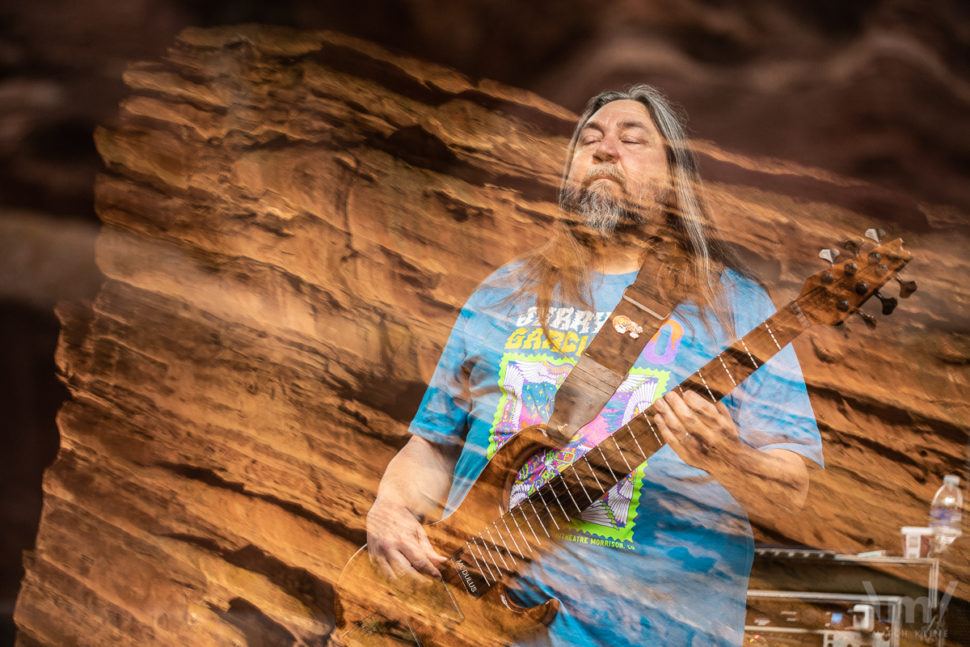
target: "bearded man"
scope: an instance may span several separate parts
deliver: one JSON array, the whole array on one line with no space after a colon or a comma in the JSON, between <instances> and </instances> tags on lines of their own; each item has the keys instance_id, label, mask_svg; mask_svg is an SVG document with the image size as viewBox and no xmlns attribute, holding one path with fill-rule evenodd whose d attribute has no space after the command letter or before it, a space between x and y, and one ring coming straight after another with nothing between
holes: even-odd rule
<instances>
[{"instance_id":1,"label":"bearded man","mask_svg":"<svg viewBox=\"0 0 970 647\"><path fill-rule=\"evenodd\" d=\"M480 286L463 307L410 430L414 436L389 464L367 519L368 548L373 562L390 578L419 573L437 577L444 558L430 545L421 521L456 508L493 453L521 427L549 420L557 389L651 254L664 261L652 287L680 295L673 309L599 414L556 448L532 457L522 468L512 489L513 502L522 499L657 400L656 426L667 444L558 532L555 545L511 583L515 601L531 606L555 597L561 606L548 631L523 642L558 645L739 645L742 639L746 588L754 549L749 518L766 523L797 510L806 499L809 462L822 465L821 441L795 355L788 346L717 404L688 390L684 396L671 389L776 310L765 293L721 243L699 193L700 179L682 127L665 99L655 89L642 85L593 97L579 122L568 150L560 197L562 223L546 247L497 271Z\"/></svg>"}]
</instances>

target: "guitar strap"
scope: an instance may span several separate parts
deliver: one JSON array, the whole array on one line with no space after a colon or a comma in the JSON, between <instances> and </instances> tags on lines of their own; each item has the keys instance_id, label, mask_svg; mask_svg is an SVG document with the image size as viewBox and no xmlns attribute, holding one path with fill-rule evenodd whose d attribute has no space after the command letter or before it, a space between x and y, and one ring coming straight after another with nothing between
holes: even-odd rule
<instances>
[{"instance_id":1,"label":"guitar strap","mask_svg":"<svg viewBox=\"0 0 970 647\"><path fill-rule=\"evenodd\" d=\"M598 414L626 377L630 369L646 345L684 296L683 283L680 279L682 271L669 255L655 248L648 255L634 282L626 288L618 304L600 330L586 348L556 394L552 414L546 427L564 442Z\"/></svg>"}]
</instances>

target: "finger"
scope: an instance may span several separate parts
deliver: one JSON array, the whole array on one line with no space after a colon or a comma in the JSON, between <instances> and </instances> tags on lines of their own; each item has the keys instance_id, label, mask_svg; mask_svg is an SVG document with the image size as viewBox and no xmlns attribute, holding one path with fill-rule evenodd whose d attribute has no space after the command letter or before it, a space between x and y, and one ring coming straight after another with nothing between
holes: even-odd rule
<instances>
[{"instance_id":1,"label":"finger","mask_svg":"<svg viewBox=\"0 0 970 647\"><path fill-rule=\"evenodd\" d=\"M675 398L679 396L668 394L657 400L656 404L665 425L675 433L683 433L682 423L668 400L668 397Z\"/></svg>"},{"instance_id":2,"label":"finger","mask_svg":"<svg viewBox=\"0 0 970 647\"><path fill-rule=\"evenodd\" d=\"M663 420L672 436L676 438L676 446L687 449L692 436L703 431L693 418L691 413L685 407L683 400L679 394L673 394L670 399L677 410L664 400L661 410L663 411Z\"/></svg>"},{"instance_id":3,"label":"finger","mask_svg":"<svg viewBox=\"0 0 970 647\"><path fill-rule=\"evenodd\" d=\"M685 404L698 415L707 418L715 418L717 410L714 403L710 399L699 394L693 391L689 391L684 398Z\"/></svg>"},{"instance_id":4,"label":"finger","mask_svg":"<svg viewBox=\"0 0 970 647\"><path fill-rule=\"evenodd\" d=\"M676 443L676 434L674 434L668 425L665 416L661 413L657 413L651 418L654 424L660 432L661 436L667 444L673 447Z\"/></svg>"},{"instance_id":5,"label":"finger","mask_svg":"<svg viewBox=\"0 0 970 647\"><path fill-rule=\"evenodd\" d=\"M696 419L696 413L693 407L688 404L686 397L692 395L692 392L688 391L685 397L673 392L668 392L664 397L673 412L674 412L684 425L689 425Z\"/></svg>"},{"instance_id":6,"label":"finger","mask_svg":"<svg viewBox=\"0 0 970 647\"><path fill-rule=\"evenodd\" d=\"M432 577L439 578L442 576L432 561L430 556L435 554L432 548L429 553L419 542L402 546L402 552L412 570Z\"/></svg>"},{"instance_id":7,"label":"finger","mask_svg":"<svg viewBox=\"0 0 970 647\"><path fill-rule=\"evenodd\" d=\"M425 550L428 557L436 566L446 562L448 558L438 553L431 544L426 533L422 529L419 540L422 546Z\"/></svg>"},{"instance_id":8,"label":"finger","mask_svg":"<svg viewBox=\"0 0 970 647\"><path fill-rule=\"evenodd\" d=\"M400 552L395 551L389 554L387 558L391 570L393 574L393 579L409 576L413 576L419 574L410 558Z\"/></svg>"},{"instance_id":9,"label":"finger","mask_svg":"<svg viewBox=\"0 0 970 647\"><path fill-rule=\"evenodd\" d=\"M719 415L726 419L732 420L730 411L724 401L719 401L716 406L716 410Z\"/></svg>"},{"instance_id":10,"label":"finger","mask_svg":"<svg viewBox=\"0 0 970 647\"><path fill-rule=\"evenodd\" d=\"M659 430L661 435L666 443L679 455L685 450L684 446L679 435L667 424L667 417L662 414L656 414L653 418L654 424Z\"/></svg>"},{"instance_id":11,"label":"finger","mask_svg":"<svg viewBox=\"0 0 970 647\"><path fill-rule=\"evenodd\" d=\"M721 430L725 427L725 419L721 417L719 411L711 401L692 391L688 391L684 397L678 398L675 402L676 411L687 434L697 443L698 447L706 453L706 448L716 441L716 437L721 434Z\"/></svg>"},{"instance_id":12,"label":"finger","mask_svg":"<svg viewBox=\"0 0 970 647\"><path fill-rule=\"evenodd\" d=\"M375 554L369 551L369 555L371 563L378 572L384 577L389 580L393 580L396 576L388 561L383 557Z\"/></svg>"}]
</instances>

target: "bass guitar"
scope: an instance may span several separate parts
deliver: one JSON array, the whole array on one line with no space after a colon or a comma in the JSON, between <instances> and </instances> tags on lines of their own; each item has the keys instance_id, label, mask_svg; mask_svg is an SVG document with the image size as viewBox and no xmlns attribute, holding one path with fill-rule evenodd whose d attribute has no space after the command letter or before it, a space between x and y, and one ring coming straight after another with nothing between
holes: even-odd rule
<instances>
[{"instance_id":1,"label":"bass guitar","mask_svg":"<svg viewBox=\"0 0 970 647\"><path fill-rule=\"evenodd\" d=\"M655 412L653 405L600 442L525 499L509 506L510 489L523 463L540 450L558 448L553 435L540 425L522 429L499 449L452 515L426 527L430 543L449 560L441 566L442 580L422 576L388 581L370 562L365 545L344 568L335 586L336 639L346 647L421 645L436 647L467 647L505 645L543 629L555 617L560 603L554 599L529 609L515 604L509 597L504 583L555 545L557 532L664 445L652 420ZM809 277L799 295L674 388L684 394L688 389L716 403L797 336L814 325L839 325L874 294L882 301L884 315L892 312L897 299L879 294L878 289L895 276L903 298L915 291L915 283L899 279L898 272L911 258L899 238L862 254L857 243L854 258L835 264L836 250L823 250L820 255L833 265ZM875 229L865 233L879 243ZM861 312L870 326L873 318Z\"/></svg>"}]
</instances>

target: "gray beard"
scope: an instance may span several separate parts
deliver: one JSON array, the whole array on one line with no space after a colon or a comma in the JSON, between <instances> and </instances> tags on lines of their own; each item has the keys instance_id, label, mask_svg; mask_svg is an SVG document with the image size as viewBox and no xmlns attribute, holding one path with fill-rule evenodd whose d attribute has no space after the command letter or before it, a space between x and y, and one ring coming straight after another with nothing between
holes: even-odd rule
<instances>
[{"instance_id":1,"label":"gray beard","mask_svg":"<svg viewBox=\"0 0 970 647\"><path fill-rule=\"evenodd\" d=\"M562 202L564 208L581 216L583 224L599 234L604 239L612 236L619 227L637 227L646 223L646 217L638 210L629 209L623 198L608 192L591 191L587 188L578 189L573 186L565 190Z\"/></svg>"}]
</instances>

